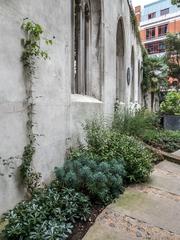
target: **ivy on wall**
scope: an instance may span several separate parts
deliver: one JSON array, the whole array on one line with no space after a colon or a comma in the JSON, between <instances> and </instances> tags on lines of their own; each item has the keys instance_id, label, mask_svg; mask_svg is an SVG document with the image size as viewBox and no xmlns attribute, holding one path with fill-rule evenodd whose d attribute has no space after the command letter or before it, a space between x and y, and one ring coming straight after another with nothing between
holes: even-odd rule
<instances>
[{"instance_id":1,"label":"ivy on wall","mask_svg":"<svg viewBox=\"0 0 180 240\"><path fill-rule=\"evenodd\" d=\"M130 6L130 17L132 26L136 36L139 42L141 43L141 40L139 28L135 13L134 14L134 10L132 6Z\"/></svg>"},{"instance_id":2,"label":"ivy on wall","mask_svg":"<svg viewBox=\"0 0 180 240\"><path fill-rule=\"evenodd\" d=\"M52 45L53 41L51 39L47 39L43 38L43 30L42 26L34 22L27 18L23 22L22 26L21 26L24 33L25 37L22 41L23 51L21 59L23 64L25 78L25 82L27 99L27 118L28 118L26 126L28 142L29 143L25 146L22 158L22 163L20 167L20 174L24 184L27 189L27 192L31 194L33 190L38 187L40 182L41 174L36 172L32 165L33 157L35 153L35 148L36 136L33 131L34 124L33 120L34 112L34 108L35 104L33 96L33 83L34 79L39 79L36 77L37 59L41 59L46 60L49 58L47 51L46 51L41 48L41 44L43 41L47 45Z\"/></svg>"},{"instance_id":3,"label":"ivy on wall","mask_svg":"<svg viewBox=\"0 0 180 240\"><path fill-rule=\"evenodd\" d=\"M171 0L171 2L173 5L177 5L177 7L180 7L180 0Z\"/></svg>"},{"instance_id":4,"label":"ivy on wall","mask_svg":"<svg viewBox=\"0 0 180 240\"><path fill-rule=\"evenodd\" d=\"M143 54L145 54L146 51L142 43L140 34L139 25L134 11L133 6L132 7L129 3L130 15L131 24L133 29L139 44L140 44L141 49Z\"/></svg>"}]
</instances>

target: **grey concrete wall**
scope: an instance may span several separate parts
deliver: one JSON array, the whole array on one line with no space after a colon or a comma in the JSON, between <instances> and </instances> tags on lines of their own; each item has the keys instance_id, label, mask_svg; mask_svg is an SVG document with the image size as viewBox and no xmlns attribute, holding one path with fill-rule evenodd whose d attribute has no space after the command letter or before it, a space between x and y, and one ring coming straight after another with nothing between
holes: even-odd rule
<instances>
[{"instance_id":1,"label":"grey concrete wall","mask_svg":"<svg viewBox=\"0 0 180 240\"><path fill-rule=\"evenodd\" d=\"M55 166L63 164L66 146L67 126L70 108L71 62L71 0L52 1L46 0L41 1L29 0L12 0L8 1L4 0L0 0L0 76L0 137L1 141L0 148L0 214L13 206L24 197L23 189L20 188L17 179L17 168L21 163L21 158L24 147L27 143L26 133L27 111L25 103L26 99L26 95L22 64L20 60L22 54L21 41L23 34L21 27L23 19L27 17L40 24L44 27L46 37L51 38L55 35L55 39L52 47L48 47L48 52L51 60L37 62L36 79L33 80L33 97L35 104L34 110L35 114L34 117L35 126L33 130L37 135L36 148L36 152L33 163L37 171L42 172L42 181L48 181ZM11 169L7 166L3 166L3 159L10 159L14 162L10 165L16 169Z\"/></svg>"},{"instance_id":2,"label":"grey concrete wall","mask_svg":"<svg viewBox=\"0 0 180 240\"><path fill-rule=\"evenodd\" d=\"M93 0L92 7L93 16L92 55L91 63L92 89L92 96L71 95L72 66L73 62L72 35L72 0L38 0L38 4L36 0L0 0L0 110L0 137L1 141L0 148L0 214L11 208L24 197L24 191L18 179L18 167L21 163L21 159L24 147L28 141L26 134L27 111L26 104L26 91L23 73L23 68L20 60L22 53L21 40L23 36L21 25L24 18L28 17L34 21L41 24L44 28L46 37L51 38L55 36L53 46L47 48L51 60L45 61L41 60L37 62L36 79L33 80L33 94L35 115L33 116L35 124L33 130L37 135L36 148L33 164L37 171L42 172L42 181L46 182L50 180L55 166L59 166L63 164L66 151L68 147L84 141L83 138L82 124L87 119L92 118L96 115L112 116L116 99L116 36L118 19L122 17L124 22L125 30L125 77L127 67L131 67L131 49L134 45L135 53L135 101L139 100L138 91L138 60L141 60L141 51L131 27L130 21L129 8L126 0L115 0L111 1L107 0L98 0L98 5L96 10L96 5L97 1ZM124 82L125 103L129 106L131 86L127 85L126 76ZM99 14L101 11L101 28L99 41L96 45L96 34L98 34ZM10 166L3 166L4 160L8 160Z\"/></svg>"},{"instance_id":3,"label":"grey concrete wall","mask_svg":"<svg viewBox=\"0 0 180 240\"><path fill-rule=\"evenodd\" d=\"M128 86L126 77L127 75L126 71L128 67L131 67L131 52L132 46L134 46L135 60L135 74L134 78L135 84L134 83L135 88L134 91L135 101L138 102L138 60L142 61L141 50L131 26L130 18L130 14L129 7L127 1L120 0L114 0L113 2L108 0L104 0L104 33L105 37L104 44L105 42L104 51L104 56L105 66L104 73L105 71L104 82L104 111L106 115L112 114L114 104L116 96L115 91L116 93L116 38L117 26L119 18L123 19L124 26L125 44L125 53L124 60L125 58L124 66L125 64L124 70L125 68L124 79L124 96L125 102L127 106L130 104L131 84Z\"/></svg>"},{"instance_id":4,"label":"grey concrete wall","mask_svg":"<svg viewBox=\"0 0 180 240\"><path fill-rule=\"evenodd\" d=\"M101 115L103 115L103 102L100 101L92 97L77 95L72 95L71 100L71 123L70 127L71 133L70 137L71 139L71 145L75 146L75 145L81 143L79 144L85 143L84 138L85 134L83 130L83 125L85 125L86 121L86 120L90 120Z\"/></svg>"}]
</instances>

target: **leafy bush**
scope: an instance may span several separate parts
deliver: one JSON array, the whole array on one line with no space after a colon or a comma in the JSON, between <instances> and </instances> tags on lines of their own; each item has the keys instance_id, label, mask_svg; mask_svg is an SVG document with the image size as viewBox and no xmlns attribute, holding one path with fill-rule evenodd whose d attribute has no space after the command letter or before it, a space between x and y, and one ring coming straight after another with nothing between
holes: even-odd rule
<instances>
[{"instance_id":1,"label":"leafy bush","mask_svg":"<svg viewBox=\"0 0 180 240\"><path fill-rule=\"evenodd\" d=\"M20 203L4 217L8 220L8 224L3 232L3 239L24 240L32 239L36 240L57 239L67 239L73 227L73 223L80 219L81 220L86 220L90 212L90 204L88 198L82 194L78 193L71 189L65 189L58 191L56 187L50 187L48 189L40 190L34 194L31 201L24 201Z\"/></svg>"},{"instance_id":2,"label":"leafy bush","mask_svg":"<svg viewBox=\"0 0 180 240\"><path fill-rule=\"evenodd\" d=\"M124 113L120 112L116 112L115 115L112 128L116 131L127 135L134 136L139 138L146 143L153 146L169 152L172 152L177 150L180 149L180 134L179 132L167 131L160 128L158 119L160 119L158 115L157 114L149 113L148 111L144 110L137 110L134 115L133 113L129 111L125 111Z\"/></svg>"},{"instance_id":3,"label":"leafy bush","mask_svg":"<svg viewBox=\"0 0 180 240\"><path fill-rule=\"evenodd\" d=\"M102 122L100 120L96 119L97 120L87 122L87 123L84 128L86 132L86 140L88 148L89 154L92 154L92 156L99 156L102 160L107 161L108 161L115 158L115 159L122 158L122 157L121 153L120 155L118 149L119 148L118 141L119 136L113 131L109 128Z\"/></svg>"},{"instance_id":4,"label":"leafy bush","mask_svg":"<svg viewBox=\"0 0 180 240\"><path fill-rule=\"evenodd\" d=\"M152 129L156 127L159 127L159 119L157 115L148 111L144 109L142 109L134 112L133 112L130 110L120 111L116 111L114 115L114 118L112 126L113 129L121 133L134 136L140 136L144 133L144 129Z\"/></svg>"},{"instance_id":5,"label":"leafy bush","mask_svg":"<svg viewBox=\"0 0 180 240\"><path fill-rule=\"evenodd\" d=\"M119 139L119 152L123 155L126 166L125 164L125 169L127 173L127 178L126 176L127 182L133 183L136 182L136 183L143 182L147 181L149 177L153 167L153 163L154 157L149 150L145 147L143 143L137 140L133 137L130 137L125 135L121 135Z\"/></svg>"},{"instance_id":6,"label":"leafy bush","mask_svg":"<svg viewBox=\"0 0 180 240\"><path fill-rule=\"evenodd\" d=\"M102 203L109 203L112 199L117 198L119 194L123 192L123 178L125 175L125 171L121 159L108 161L103 161L99 158L90 156L87 152L85 152L77 155L80 155L72 160L67 160L63 168L57 168L55 170L57 178L62 186L71 187L86 194L90 196L93 201L98 201Z\"/></svg>"},{"instance_id":7,"label":"leafy bush","mask_svg":"<svg viewBox=\"0 0 180 240\"><path fill-rule=\"evenodd\" d=\"M149 150L145 148L144 144L140 141L132 137L127 136L113 130L109 128L104 126L97 121L87 123L86 129L87 137L88 151L92 154L97 155L101 158L105 160L112 159L116 159L123 158L125 163L125 169L127 174L126 179L129 182L143 182L147 180L152 170L153 165L152 164L154 157Z\"/></svg>"},{"instance_id":8,"label":"leafy bush","mask_svg":"<svg viewBox=\"0 0 180 240\"><path fill-rule=\"evenodd\" d=\"M161 149L168 152L172 152L176 151L180 149L180 131L176 131L154 130L146 130L144 133L143 138L144 142L153 146Z\"/></svg>"},{"instance_id":9,"label":"leafy bush","mask_svg":"<svg viewBox=\"0 0 180 240\"><path fill-rule=\"evenodd\" d=\"M164 101L161 103L160 108L160 109L162 113L176 115L174 114L180 115L180 92L169 92L166 97Z\"/></svg>"}]
</instances>

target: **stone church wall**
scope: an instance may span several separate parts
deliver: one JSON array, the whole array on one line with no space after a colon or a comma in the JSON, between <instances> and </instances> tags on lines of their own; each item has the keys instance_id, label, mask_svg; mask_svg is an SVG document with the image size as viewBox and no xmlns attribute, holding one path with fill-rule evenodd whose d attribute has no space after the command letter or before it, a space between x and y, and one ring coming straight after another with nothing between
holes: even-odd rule
<instances>
[{"instance_id":1,"label":"stone church wall","mask_svg":"<svg viewBox=\"0 0 180 240\"><path fill-rule=\"evenodd\" d=\"M0 137L1 141L0 148L0 214L11 208L25 196L24 190L19 181L19 169L24 149L28 142L26 129L27 115L26 97L27 99L23 69L21 60L22 52L21 40L24 36L21 26L24 18L28 18L42 25L44 29L45 37L50 38L56 36L51 47L43 46L48 52L50 59L46 60L39 60L37 64L36 79L33 80L33 98L35 99L34 114L33 118L35 123L33 130L36 135L36 142L35 146L36 150L33 161L33 165L38 172L41 172L43 182L49 182L53 175L53 170L55 166L63 165L67 148L71 146L83 141L82 123L87 119L93 118L96 115L103 115L107 117L111 116L113 112L115 101L120 100L117 96L123 95L122 99L126 106L130 105L131 97L133 91L133 102L141 104L141 93L139 89L141 79L138 73L138 65L142 60L140 47L136 38L130 22L130 15L129 6L126 0L95 0L89 1L91 12L89 52L89 68L88 70L90 94L85 95L80 93L76 93L72 91L72 84L74 76L74 45L73 0L14 0L0 0L0 114ZM123 53L117 54L118 44L122 44L122 39L117 44L117 28L120 18L122 23L123 33L123 44L124 48L122 65L123 67L118 71L122 73L121 77L117 75L117 58ZM131 59L132 47L134 56L133 65L134 70L133 85L127 83L127 69L132 69L132 57ZM132 77L130 73L130 81Z\"/></svg>"}]
</instances>

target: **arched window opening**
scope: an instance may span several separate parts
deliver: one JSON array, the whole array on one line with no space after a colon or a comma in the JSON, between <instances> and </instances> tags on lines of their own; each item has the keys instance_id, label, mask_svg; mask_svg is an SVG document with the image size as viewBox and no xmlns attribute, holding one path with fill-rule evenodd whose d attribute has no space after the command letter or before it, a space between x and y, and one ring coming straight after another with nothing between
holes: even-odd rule
<instances>
[{"instance_id":1,"label":"arched window opening","mask_svg":"<svg viewBox=\"0 0 180 240\"><path fill-rule=\"evenodd\" d=\"M141 103L141 64L139 59L138 64L138 101L140 105Z\"/></svg>"},{"instance_id":2,"label":"arched window opening","mask_svg":"<svg viewBox=\"0 0 180 240\"><path fill-rule=\"evenodd\" d=\"M124 74L124 53L125 49L124 44L124 32L123 21L121 17L118 22L117 28L116 43L116 100L125 102L124 101Z\"/></svg>"},{"instance_id":3,"label":"arched window opening","mask_svg":"<svg viewBox=\"0 0 180 240\"><path fill-rule=\"evenodd\" d=\"M80 0L75 0L74 3L73 9L74 23L74 29L73 33L74 41L74 78L72 84L72 92L77 94L79 93L80 85L80 73L79 69L80 63L80 20L80 8L81 10Z\"/></svg>"},{"instance_id":4,"label":"arched window opening","mask_svg":"<svg viewBox=\"0 0 180 240\"><path fill-rule=\"evenodd\" d=\"M134 102L135 98L134 100L135 96L135 85L134 81L135 73L135 60L134 51L134 47L132 47L131 54L131 102Z\"/></svg>"},{"instance_id":5,"label":"arched window opening","mask_svg":"<svg viewBox=\"0 0 180 240\"><path fill-rule=\"evenodd\" d=\"M84 87L83 91L85 95L89 95L90 94L88 90L89 90L89 67L90 49L90 10L88 4L86 4L84 10L85 15L84 28Z\"/></svg>"},{"instance_id":6,"label":"arched window opening","mask_svg":"<svg viewBox=\"0 0 180 240\"><path fill-rule=\"evenodd\" d=\"M89 1L81 0L74 0L73 14L74 24L73 32L74 38L74 75L72 83L72 93L77 94L91 95L90 94L89 83L90 63L89 58L90 60L90 31L91 17L90 6Z\"/></svg>"}]
</instances>

